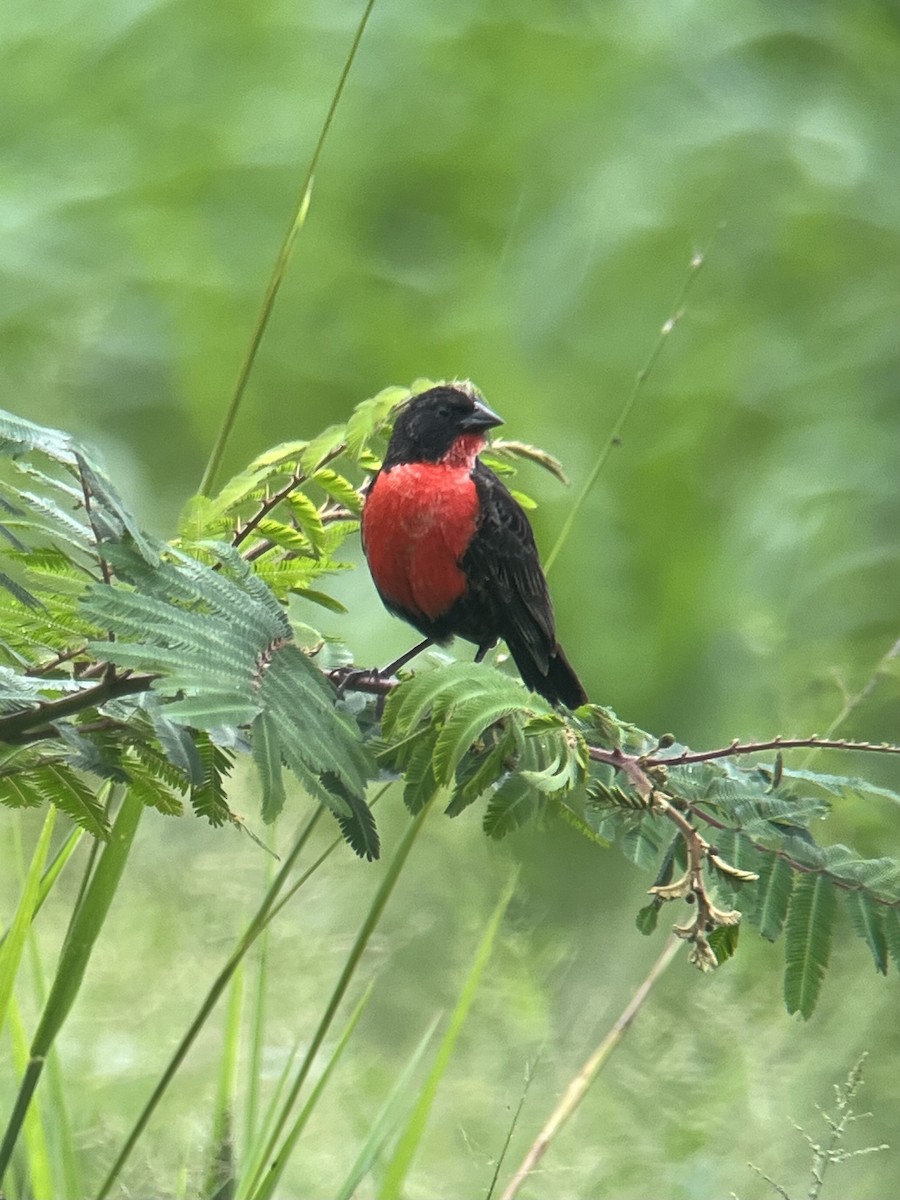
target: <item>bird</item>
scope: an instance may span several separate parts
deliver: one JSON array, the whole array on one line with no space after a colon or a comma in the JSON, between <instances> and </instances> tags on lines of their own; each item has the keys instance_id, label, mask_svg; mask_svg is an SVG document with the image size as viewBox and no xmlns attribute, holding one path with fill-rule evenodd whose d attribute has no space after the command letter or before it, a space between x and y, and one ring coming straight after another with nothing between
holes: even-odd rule
<instances>
[{"instance_id":1,"label":"bird","mask_svg":"<svg viewBox=\"0 0 900 1200\"><path fill-rule=\"evenodd\" d=\"M361 526L363 548L374 584L386 608L418 630L425 639L377 674L390 675L431 644L446 644L456 635L477 645L476 663L503 639L526 686L553 704L573 709L587 702L586 692L557 639L551 599L532 530L525 512L496 474L480 460L488 431L504 423L470 382L455 382L436 385L406 401L398 411L383 462L366 491Z\"/></svg>"}]
</instances>

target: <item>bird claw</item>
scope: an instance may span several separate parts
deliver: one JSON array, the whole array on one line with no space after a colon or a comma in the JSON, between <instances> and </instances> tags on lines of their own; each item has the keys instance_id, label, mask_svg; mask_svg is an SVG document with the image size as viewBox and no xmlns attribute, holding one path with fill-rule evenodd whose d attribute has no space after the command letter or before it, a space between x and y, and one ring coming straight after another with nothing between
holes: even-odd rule
<instances>
[{"instance_id":1,"label":"bird claw","mask_svg":"<svg viewBox=\"0 0 900 1200\"><path fill-rule=\"evenodd\" d=\"M337 696L341 697L349 690L354 690L360 684L364 682L372 684L376 684L382 680L382 673L373 668L361 669L350 666L345 666L336 669L330 673L332 682L336 684Z\"/></svg>"}]
</instances>

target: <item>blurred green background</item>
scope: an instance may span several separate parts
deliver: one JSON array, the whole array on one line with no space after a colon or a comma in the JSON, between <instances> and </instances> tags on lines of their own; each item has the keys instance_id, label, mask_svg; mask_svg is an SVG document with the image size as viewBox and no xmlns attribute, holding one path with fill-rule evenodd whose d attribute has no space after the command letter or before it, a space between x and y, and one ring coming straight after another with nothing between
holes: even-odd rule
<instances>
[{"instance_id":1,"label":"blurred green background","mask_svg":"<svg viewBox=\"0 0 900 1200\"><path fill-rule=\"evenodd\" d=\"M900 14L895 1L593 0L378 1L319 167L312 204L226 457L232 470L275 441L311 435L384 386L424 376L473 378L508 422L504 434L541 444L564 460L576 489L585 479L700 249L713 242L688 304L551 576L561 637L594 698L643 727L700 746L826 729L900 636ZM345 0L79 0L47 5L11 0L0 29L0 405L98 444L146 525L165 535L200 476L247 345L266 281L362 8ZM378 981L358 1038L293 1165L284 1196L333 1194L396 1071L436 1012L451 1006L483 925L515 861L523 873L499 949L433 1116L408 1194L449 1199L484 1194L528 1065L541 1055L509 1157L510 1168L660 949L633 929L648 878L555 824L488 845L473 810L454 823L434 814L362 972ZM748 1159L794 1192L805 1188L806 1148L790 1119L823 1133L814 1107L869 1049L864 1107L875 1112L850 1145L895 1141L893 1150L836 1168L831 1193L883 1199L897 1183L897 978L876 978L865 948L843 927L822 1003L808 1025L787 1018L780 998L782 953L745 930L740 957L710 980L678 962L523 1196L712 1199L769 1195ZM247 838L151 813L62 1047L80 1142L100 1177L264 884L268 861ZM307 1037L381 872L341 851L275 927L268 1055L274 1080L293 1039ZM218 1050L212 1028L188 1063L126 1173L132 1195L165 1197L202 1172ZM298 616L348 640L359 663L381 663L410 644L411 632L383 612L364 570L335 584L350 616L298 609ZM833 835L872 855L899 850L897 810L837 802ZM841 728L846 735L900 741L897 659ZM574 493L526 468L539 544L549 551ZM61 937L67 899L61 892L39 919L49 955ZM395 844L406 817L392 794L377 810L386 848ZM829 757L827 767L899 779L895 765ZM259 827L257 798L238 778L232 805ZM297 795L276 838L284 845L306 802ZM21 814L0 814L5 858ZM7 873L0 892L7 917L15 880Z\"/></svg>"}]
</instances>

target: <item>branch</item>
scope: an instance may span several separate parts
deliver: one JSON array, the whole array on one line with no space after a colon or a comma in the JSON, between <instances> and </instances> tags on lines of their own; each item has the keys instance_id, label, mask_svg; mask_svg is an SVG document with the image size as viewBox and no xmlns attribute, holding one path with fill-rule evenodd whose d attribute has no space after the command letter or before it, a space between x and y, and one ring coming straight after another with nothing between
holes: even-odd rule
<instances>
[{"instance_id":1,"label":"branch","mask_svg":"<svg viewBox=\"0 0 900 1200\"><path fill-rule=\"evenodd\" d=\"M137 675L126 673L105 678L94 687L54 700L45 701L34 707L0 717L0 742L16 744L37 740L34 731L61 719L104 704L114 699L148 690L158 676L150 674ZM55 736L56 731L49 727L43 736Z\"/></svg>"},{"instance_id":2,"label":"branch","mask_svg":"<svg viewBox=\"0 0 900 1200\"><path fill-rule=\"evenodd\" d=\"M645 756L640 760L649 766L666 766L692 764L721 758L769 751L802 748L827 749L900 754L900 745L884 742L879 744L842 739L831 739L814 734L801 738L785 738L778 736L768 741L741 743L735 738L729 746L702 752L685 751L676 756Z\"/></svg>"},{"instance_id":3,"label":"branch","mask_svg":"<svg viewBox=\"0 0 900 1200\"><path fill-rule=\"evenodd\" d=\"M267 499L261 503L257 512L235 531L231 543L234 548L238 548L253 532L261 521L295 490L309 478L308 473L298 468L291 477L288 483ZM328 453L316 464L317 471L345 452L347 448L345 441Z\"/></svg>"}]
</instances>

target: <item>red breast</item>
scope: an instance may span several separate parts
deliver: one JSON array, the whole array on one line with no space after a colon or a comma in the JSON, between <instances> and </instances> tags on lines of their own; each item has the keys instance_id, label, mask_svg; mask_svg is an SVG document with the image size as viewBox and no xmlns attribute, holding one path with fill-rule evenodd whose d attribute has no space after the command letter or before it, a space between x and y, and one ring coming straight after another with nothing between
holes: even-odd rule
<instances>
[{"instance_id":1,"label":"red breast","mask_svg":"<svg viewBox=\"0 0 900 1200\"><path fill-rule=\"evenodd\" d=\"M394 607L432 620L444 614L467 589L467 579L458 565L477 527L478 498L471 472L474 447L458 447L440 463L420 462L402 463L379 473L366 499L362 519L363 542L371 573L381 595Z\"/></svg>"}]
</instances>

